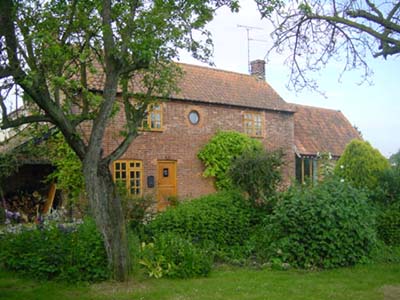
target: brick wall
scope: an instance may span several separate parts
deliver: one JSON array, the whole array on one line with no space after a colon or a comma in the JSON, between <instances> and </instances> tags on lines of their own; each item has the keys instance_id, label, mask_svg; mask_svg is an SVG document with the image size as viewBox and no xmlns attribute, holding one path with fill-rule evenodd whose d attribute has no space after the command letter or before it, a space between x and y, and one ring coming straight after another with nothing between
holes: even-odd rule
<instances>
[{"instance_id":1,"label":"brick wall","mask_svg":"<svg viewBox=\"0 0 400 300\"><path fill-rule=\"evenodd\" d=\"M157 160L173 160L177 162L177 193L180 198L191 198L210 193L215 191L212 179L202 177L204 168L201 162L197 157L198 152L218 130L235 130L243 133L243 114L246 110L241 108L210 104L202 104L186 101L170 101L162 104L163 108L163 132L143 132L133 142L121 159L142 160L144 169L143 186L146 193L155 193L157 187L149 189L146 185L147 176L154 176L157 183ZM294 141L293 114L263 111L265 119L265 131L262 140L268 150L282 148L287 152L286 159L286 164L283 171L286 183L294 176L294 157L293 148ZM106 154L111 152L121 140L118 133L123 127L124 123L123 117L119 115L108 126L104 142L104 150ZM188 119L188 113L193 110L199 111L200 121L197 125L192 125Z\"/></svg>"}]
</instances>

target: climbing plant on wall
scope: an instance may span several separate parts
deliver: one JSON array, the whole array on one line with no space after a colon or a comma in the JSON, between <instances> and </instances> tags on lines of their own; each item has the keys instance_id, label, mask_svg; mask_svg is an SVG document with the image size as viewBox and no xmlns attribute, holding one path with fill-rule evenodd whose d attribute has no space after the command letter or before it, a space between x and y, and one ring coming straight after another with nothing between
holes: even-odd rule
<instances>
[{"instance_id":1,"label":"climbing plant on wall","mask_svg":"<svg viewBox=\"0 0 400 300\"><path fill-rule=\"evenodd\" d=\"M198 154L199 159L205 164L205 170L203 174L206 177L214 177L217 189L222 190L232 189L232 183L227 173L233 159L241 155L246 150L262 150L262 145L260 141L251 138L245 134L233 131L220 131L202 148Z\"/></svg>"}]
</instances>

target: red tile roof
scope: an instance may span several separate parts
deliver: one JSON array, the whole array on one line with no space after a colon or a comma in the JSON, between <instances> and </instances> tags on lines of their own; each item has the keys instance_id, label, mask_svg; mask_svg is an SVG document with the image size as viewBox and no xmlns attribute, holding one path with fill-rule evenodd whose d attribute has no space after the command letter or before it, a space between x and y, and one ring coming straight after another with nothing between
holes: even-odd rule
<instances>
[{"instance_id":1,"label":"red tile roof","mask_svg":"<svg viewBox=\"0 0 400 300\"><path fill-rule=\"evenodd\" d=\"M226 104L247 107L273 110L286 111L294 111L293 107L285 102L268 83L253 76L205 67L185 64L180 64L185 74L178 84L180 91L177 95L172 95L173 98L179 99L200 101L209 103Z\"/></svg>"},{"instance_id":2,"label":"red tile roof","mask_svg":"<svg viewBox=\"0 0 400 300\"><path fill-rule=\"evenodd\" d=\"M303 155L315 155L319 152L329 152L335 156L340 156L343 152L347 144L353 139L362 139L357 131L340 111L315 107L296 105L297 111L294 115L294 132L296 152Z\"/></svg>"},{"instance_id":3,"label":"red tile roof","mask_svg":"<svg viewBox=\"0 0 400 300\"><path fill-rule=\"evenodd\" d=\"M179 92L171 95L170 98L179 100L196 101L208 103L230 105L246 107L281 111L294 112L294 108L283 100L272 88L268 83L253 76L211 68L179 63L184 75L178 82ZM99 64L97 74L89 74L88 79L90 88L101 91L103 86L104 79L104 75Z\"/></svg>"}]
</instances>

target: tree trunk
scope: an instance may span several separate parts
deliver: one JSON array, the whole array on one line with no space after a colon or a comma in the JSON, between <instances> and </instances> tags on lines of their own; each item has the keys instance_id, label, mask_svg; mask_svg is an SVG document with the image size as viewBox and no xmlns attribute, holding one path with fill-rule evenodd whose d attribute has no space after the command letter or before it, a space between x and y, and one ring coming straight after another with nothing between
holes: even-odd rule
<instances>
[{"instance_id":1,"label":"tree trunk","mask_svg":"<svg viewBox=\"0 0 400 300\"><path fill-rule=\"evenodd\" d=\"M83 165L83 169L87 195L89 202L90 209L92 213L98 228L103 235L105 247L107 253L109 266L112 273L113 279L120 281L124 281L128 279L130 268L130 259L128 245L128 240L126 226L120 198L117 193L113 182L109 166L102 163L95 165L85 158Z\"/></svg>"}]
</instances>

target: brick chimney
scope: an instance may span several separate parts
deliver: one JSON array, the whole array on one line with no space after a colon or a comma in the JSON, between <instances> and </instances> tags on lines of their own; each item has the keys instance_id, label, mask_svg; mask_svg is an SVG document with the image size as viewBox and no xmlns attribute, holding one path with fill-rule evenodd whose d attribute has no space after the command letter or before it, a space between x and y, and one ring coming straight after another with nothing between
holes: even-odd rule
<instances>
[{"instance_id":1,"label":"brick chimney","mask_svg":"<svg viewBox=\"0 0 400 300\"><path fill-rule=\"evenodd\" d=\"M250 64L250 74L261 80L265 81L265 61L260 59L249 62L251 63Z\"/></svg>"}]
</instances>

